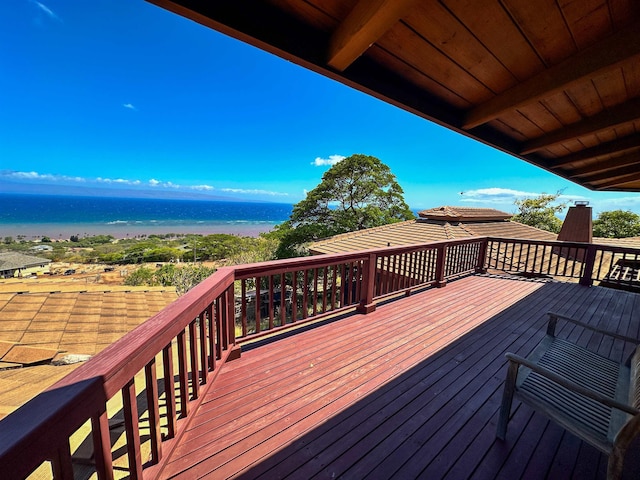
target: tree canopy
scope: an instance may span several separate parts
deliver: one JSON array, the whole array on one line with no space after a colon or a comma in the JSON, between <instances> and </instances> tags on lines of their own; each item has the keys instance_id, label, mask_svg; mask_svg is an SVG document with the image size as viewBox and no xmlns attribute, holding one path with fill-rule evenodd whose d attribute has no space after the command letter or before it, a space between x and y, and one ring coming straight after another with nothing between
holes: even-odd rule
<instances>
[{"instance_id":1,"label":"tree canopy","mask_svg":"<svg viewBox=\"0 0 640 480\"><path fill-rule=\"evenodd\" d=\"M306 198L295 205L289 220L276 228L273 234L281 241L276 254L280 258L292 257L304 254L304 244L339 234L415 218L403 197L403 191L389 167L375 157L359 154L355 154L334 165L323 175L321 183L307 194Z\"/></svg>"},{"instance_id":2,"label":"tree canopy","mask_svg":"<svg viewBox=\"0 0 640 480\"><path fill-rule=\"evenodd\" d=\"M519 210L517 214L512 217L512 220L518 222L551 232L558 233L562 226L562 220L555 215L566 208L566 202L562 203L556 203L562 192L558 192L555 194L549 194L543 193L536 197L532 198L517 199L515 203Z\"/></svg>"},{"instance_id":3,"label":"tree canopy","mask_svg":"<svg viewBox=\"0 0 640 480\"><path fill-rule=\"evenodd\" d=\"M599 213L597 219L593 221L593 234L598 237L615 238L623 238L636 236L640 236L640 216L630 211L616 210L611 211L604 211Z\"/></svg>"}]
</instances>

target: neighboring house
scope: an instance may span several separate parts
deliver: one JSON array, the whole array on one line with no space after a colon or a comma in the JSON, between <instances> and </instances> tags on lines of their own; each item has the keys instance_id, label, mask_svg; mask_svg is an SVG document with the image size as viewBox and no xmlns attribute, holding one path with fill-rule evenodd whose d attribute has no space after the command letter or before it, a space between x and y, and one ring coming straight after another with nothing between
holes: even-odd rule
<instances>
[{"instance_id":1,"label":"neighboring house","mask_svg":"<svg viewBox=\"0 0 640 480\"><path fill-rule=\"evenodd\" d=\"M30 248L31 251L39 252L46 251L53 251L53 247L50 245L42 244Z\"/></svg>"},{"instance_id":2,"label":"neighboring house","mask_svg":"<svg viewBox=\"0 0 640 480\"><path fill-rule=\"evenodd\" d=\"M459 207L445 206L421 211L418 219L406 221L339 235L311 244L310 249L312 254L338 253L390 246L400 246L478 236L486 236L538 240L557 240L557 235L547 231L509 220L513 215L495 209L485 208Z\"/></svg>"},{"instance_id":3,"label":"neighboring house","mask_svg":"<svg viewBox=\"0 0 640 480\"><path fill-rule=\"evenodd\" d=\"M20 253L11 252L9 253L0 253L0 278L26 277L32 275L37 275L45 273L49 273L51 260L45 258L27 255Z\"/></svg>"},{"instance_id":4,"label":"neighboring house","mask_svg":"<svg viewBox=\"0 0 640 480\"><path fill-rule=\"evenodd\" d=\"M640 237L622 239L592 238L592 214L590 206L578 205L570 207L560 233L556 234L510 220L511 215L495 209L445 206L419 212L418 219L342 234L311 244L310 249L312 254L340 253L386 247L394 247L477 236L502 238L507 239L545 240L588 243L640 249ZM640 255L616 254L605 252L596 258L599 272L596 276L602 286L640 292ZM582 268L583 254L572 248L549 248L537 255L538 263L532 260L524 270L530 272L542 271L541 265L552 265L559 277L568 271ZM516 245L503 242L491 245L488 253L489 267L501 265L498 270L522 270L523 265L509 263L520 258L514 250ZM400 273L379 264L379 274L390 273L397 277ZM564 281L576 281L568 278ZM539 274L529 273L534 277Z\"/></svg>"}]
</instances>

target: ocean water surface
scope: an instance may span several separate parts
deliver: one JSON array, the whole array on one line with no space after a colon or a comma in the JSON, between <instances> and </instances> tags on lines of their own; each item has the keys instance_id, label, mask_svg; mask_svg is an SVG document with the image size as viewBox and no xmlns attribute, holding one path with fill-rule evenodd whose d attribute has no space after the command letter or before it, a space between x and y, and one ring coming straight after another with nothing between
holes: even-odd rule
<instances>
[{"instance_id":1,"label":"ocean water surface","mask_svg":"<svg viewBox=\"0 0 640 480\"><path fill-rule=\"evenodd\" d=\"M67 238L71 235L83 235L110 234L117 238L157 233L226 233L252 236L268 231L288 218L292 210L292 204L241 202L229 201L99 197L7 194L0 194L0 236L16 236L37 237L46 235L52 238Z\"/></svg>"}]
</instances>

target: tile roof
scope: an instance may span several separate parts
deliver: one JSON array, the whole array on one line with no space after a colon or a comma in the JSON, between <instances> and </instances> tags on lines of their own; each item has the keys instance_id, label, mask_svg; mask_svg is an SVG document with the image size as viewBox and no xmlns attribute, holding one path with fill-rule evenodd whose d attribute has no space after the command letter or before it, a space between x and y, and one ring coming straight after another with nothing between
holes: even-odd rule
<instances>
[{"instance_id":1,"label":"tile roof","mask_svg":"<svg viewBox=\"0 0 640 480\"><path fill-rule=\"evenodd\" d=\"M48 292L25 293L0 290L0 352L3 352L0 367L0 418L14 410L78 366L80 364L57 366L49 364L10 369L34 361L46 360L46 356L58 358L71 354L94 355L165 307L177 298L176 290L169 288L151 291L124 291L128 287L106 286L114 291L103 292L72 291L52 293ZM13 282L0 282L4 289L8 285L21 285Z\"/></svg>"},{"instance_id":2,"label":"tile roof","mask_svg":"<svg viewBox=\"0 0 640 480\"><path fill-rule=\"evenodd\" d=\"M496 209L488 208L443 206L425 210L418 212L419 217L428 219L437 220L460 221L493 221L506 220L510 219L513 215Z\"/></svg>"},{"instance_id":3,"label":"tile roof","mask_svg":"<svg viewBox=\"0 0 640 480\"><path fill-rule=\"evenodd\" d=\"M45 258L14 252L10 252L6 253L0 253L0 271L12 270L51 263L51 260Z\"/></svg>"},{"instance_id":4,"label":"tile roof","mask_svg":"<svg viewBox=\"0 0 640 480\"><path fill-rule=\"evenodd\" d=\"M616 238L594 237L592 241L594 244L598 244L616 246L634 248L640 249L640 236L636 237Z\"/></svg>"},{"instance_id":5,"label":"tile roof","mask_svg":"<svg viewBox=\"0 0 640 480\"><path fill-rule=\"evenodd\" d=\"M489 236L543 240L556 240L555 234L519 223L505 220L462 222L452 222L440 220L430 220L421 218L343 234L311 244L310 251L315 254L339 253L391 246L408 245L475 236ZM491 209L474 209L478 210L493 210Z\"/></svg>"}]
</instances>

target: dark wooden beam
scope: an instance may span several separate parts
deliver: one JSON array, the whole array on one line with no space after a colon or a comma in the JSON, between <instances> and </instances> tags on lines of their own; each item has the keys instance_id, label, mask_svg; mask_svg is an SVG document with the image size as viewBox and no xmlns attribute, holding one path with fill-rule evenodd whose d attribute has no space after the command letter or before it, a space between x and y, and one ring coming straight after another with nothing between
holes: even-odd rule
<instances>
[{"instance_id":1,"label":"dark wooden beam","mask_svg":"<svg viewBox=\"0 0 640 480\"><path fill-rule=\"evenodd\" d=\"M636 24L630 28L623 30L584 50L562 62L521 83L468 112L462 128L470 129L494 119L505 113L560 92L586 79L614 69L627 62L640 58L640 37Z\"/></svg>"},{"instance_id":2,"label":"dark wooden beam","mask_svg":"<svg viewBox=\"0 0 640 480\"><path fill-rule=\"evenodd\" d=\"M571 163L594 159L600 156L620 153L640 147L640 134L634 134L606 143L602 144L562 157L552 160L551 164L553 168L562 167Z\"/></svg>"},{"instance_id":3,"label":"dark wooden beam","mask_svg":"<svg viewBox=\"0 0 640 480\"><path fill-rule=\"evenodd\" d=\"M331 36L329 44L328 59L327 64L339 71L343 71L359 57L388 30L404 16L415 0L360 0Z\"/></svg>"},{"instance_id":4,"label":"dark wooden beam","mask_svg":"<svg viewBox=\"0 0 640 480\"><path fill-rule=\"evenodd\" d=\"M601 112L582 121L570 125L562 129L557 130L532 140L524 143L520 154L524 155L563 143L584 136L597 133L604 130L611 129L624 124L635 121L640 120L640 99L628 101L615 107Z\"/></svg>"},{"instance_id":5,"label":"dark wooden beam","mask_svg":"<svg viewBox=\"0 0 640 480\"><path fill-rule=\"evenodd\" d=\"M603 160L575 169L573 169L568 172L571 177L579 177L591 175L609 170L613 170L617 168L624 167L631 165L640 165L640 151L635 151L625 155L611 159Z\"/></svg>"},{"instance_id":6,"label":"dark wooden beam","mask_svg":"<svg viewBox=\"0 0 640 480\"><path fill-rule=\"evenodd\" d=\"M594 182L594 188L597 190L605 190L609 189L630 183L640 181L640 172L635 173L603 182ZM622 189L616 188L616 191L637 191L640 189L636 188L628 188Z\"/></svg>"},{"instance_id":7,"label":"dark wooden beam","mask_svg":"<svg viewBox=\"0 0 640 480\"><path fill-rule=\"evenodd\" d=\"M591 175L583 178L583 181L590 183L596 184L600 185L600 182L607 181L613 179L612 181L617 181L618 178L637 174L640 175L640 163L634 163L636 164L629 165L615 169L600 173Z\"/></svg>"}]
</instances>

